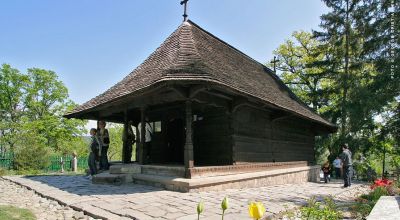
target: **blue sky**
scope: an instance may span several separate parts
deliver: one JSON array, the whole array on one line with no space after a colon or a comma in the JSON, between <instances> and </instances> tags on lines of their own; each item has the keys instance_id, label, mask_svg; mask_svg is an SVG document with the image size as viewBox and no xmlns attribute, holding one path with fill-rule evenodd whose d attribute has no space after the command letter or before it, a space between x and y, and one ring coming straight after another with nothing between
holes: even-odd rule
<instances>
[{"instance_id":1,"label":"blue sky","mask_svg":"<svg viewBox=\"0 0 400 220\"><path fill-rule=\"evenodd\" d=\"M58 0L2 0L0 18L0 63L7 63L23 72L28 68L33 67L48 69L55 71L68 88L71 99L80 104L103 92L123 78L135 68L153 51L181 24L183 9L178 0ZM318 0L207 0L189 0L188 9L189 18L203 28L262 63L266 63L273 57L272 52L291 35L292 31L318 29L319 16L327 12L327 8Z\"/></svg>"}]
</instances>

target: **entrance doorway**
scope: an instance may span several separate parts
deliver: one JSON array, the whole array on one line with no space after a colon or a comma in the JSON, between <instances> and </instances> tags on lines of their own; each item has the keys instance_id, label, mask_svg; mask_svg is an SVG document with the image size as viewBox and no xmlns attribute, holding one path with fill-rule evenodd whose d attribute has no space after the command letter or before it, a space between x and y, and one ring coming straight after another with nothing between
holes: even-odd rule
<instances>
[{"instance_id":1,"label":"entrance doorway","mask_svg":"<svg viewBox=\"0 0 400 220\"><path fill-rule=\"evenodd\" d=\"M167 126L166 132L168 153L168 158L170 158L170 162L173 163L179 164L183 164L184 158L184 152L185 134L184 123L182 118L173 118L168 121Z\"/></svg>"}]
</instances>

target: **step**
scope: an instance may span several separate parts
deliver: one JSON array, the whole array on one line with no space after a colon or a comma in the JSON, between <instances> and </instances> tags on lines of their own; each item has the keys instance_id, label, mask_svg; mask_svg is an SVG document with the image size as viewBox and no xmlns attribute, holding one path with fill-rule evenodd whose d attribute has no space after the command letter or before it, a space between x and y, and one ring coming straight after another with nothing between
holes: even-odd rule
<instances>
[{"instance_id":1,"label":"step","mask_svg":"<svg viewBox=\"0 0 400 220\"><path fill-rule=\"evenodd\" d=\"M147 174L134 174L132 175L133 183L137 184L146 185L162 188L168 190L182 192L189 192L190 188L189 187L189 183L184 178L180 178L168 176L164 176Z\"/></svg>"},{"instance_id":2,"label":"step","mask_svg":"<svg viewBox=\"0 0 400 220\"><path fill-rule=\"evenodd\" d=\"M267 186L271 185L290 184L311 181L316 181L312 179L320 170L320 166L305 166L303 167L290 168L273 170L250 172L246 173L207 177L191 179L178 177L154 175L152 174L132 174L132 179L134 183L153 186L162 188L173 191L186 192L214 191L223 190L230 188L245 188Z\"/></svg>"},{"instance_id":3,"label":"step","mask_svg":"<svg viewBox=\"0 0 400 220\"><path fill-rule=\"evenodd\" d=\"M184 177L185 175L185 170L183 166L176 166L154 165L149 165L129 164L118 164L110 166L110 170L109 170L111 174L145 174L156 175L165 176L180 177Z\"/></svg>"},{"instance_id":4,"label":"step","mask_svg":"<svg viewBox=\"0 0 400 220\"><path fill-rule=\"evenodd\" d=\"M128 174L141 173L141 165L135 164L114 164L116 165L111 165L109 171L110 174Z\"/></svg>"},{"instance_id":5,"label":"step","mask_svg":"<svg viewBox=\"0 0 400 220\"><path fill-rule=\"evenodd\" d=\"M92 183L97 184L107 184L120 185L126 183L132 182L132 175L130 174L111 174L107 172L106 173L102 173L95 175L92 179Z\"/></svg>"},{"instance_id":6,"label":"step","mask_svg":"<svg viewBox=\"0 0 400 220\"><path fill-rule=\"evenodd\" d=\"M167 166L147 165L143 165L141 168L141 172L142 174L157 175L161 176L180 177L185 177L185 170L183 166Z\"/></svg>"}]
</instances>

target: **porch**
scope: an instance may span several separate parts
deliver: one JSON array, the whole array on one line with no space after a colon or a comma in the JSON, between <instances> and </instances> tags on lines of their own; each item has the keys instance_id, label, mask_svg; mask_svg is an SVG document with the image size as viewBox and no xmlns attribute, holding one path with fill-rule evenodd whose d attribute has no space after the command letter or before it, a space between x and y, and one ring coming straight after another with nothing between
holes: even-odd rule
<instances>
[{"instance_id":1,"label":"porch","mask_svg":"<svg viewBox=\"0 0 400 220\"><path fill-rule=\"evenodd\" d=\"M191 178L185 178L187 174L185 167L182 165L165 165L167 164L158 165L154 164L150 165L144 165L136 163L126 164L115 164L111 166L109 172L98 174L92 179L93 183L102 183L118 185L126 183L134 183L159 187L172 191L187 192L194 192L212 190L220 190L228 188L242 188L257 187L271 185L308 182L318 182L320 166L311 166L305 161L295 161L293 162L259 163L247 163L234 165L218 166L208 166L194 167L189 170Z\"/></svg>"}]
</instances>

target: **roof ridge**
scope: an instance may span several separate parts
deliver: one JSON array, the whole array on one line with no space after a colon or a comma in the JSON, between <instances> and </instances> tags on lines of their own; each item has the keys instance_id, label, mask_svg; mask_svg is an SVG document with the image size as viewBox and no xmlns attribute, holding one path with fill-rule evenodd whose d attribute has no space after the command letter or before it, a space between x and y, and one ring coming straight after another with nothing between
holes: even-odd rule
<instances>
[{"instance_id":1,"label":"roof ridge","mask_svg":"<svg viewBox=\"0 0 400 220\"><path fill-rule=\"evenodd\" d=\"M188 73L202 74L206 74L209 67L204 63L196 45L196 43L193 37L192 26L189 22L185 21L178 28L178 48L176 57L174 58L176 62L172 67L167 70L167 74Z\"/></svg>"}]
</instances>

